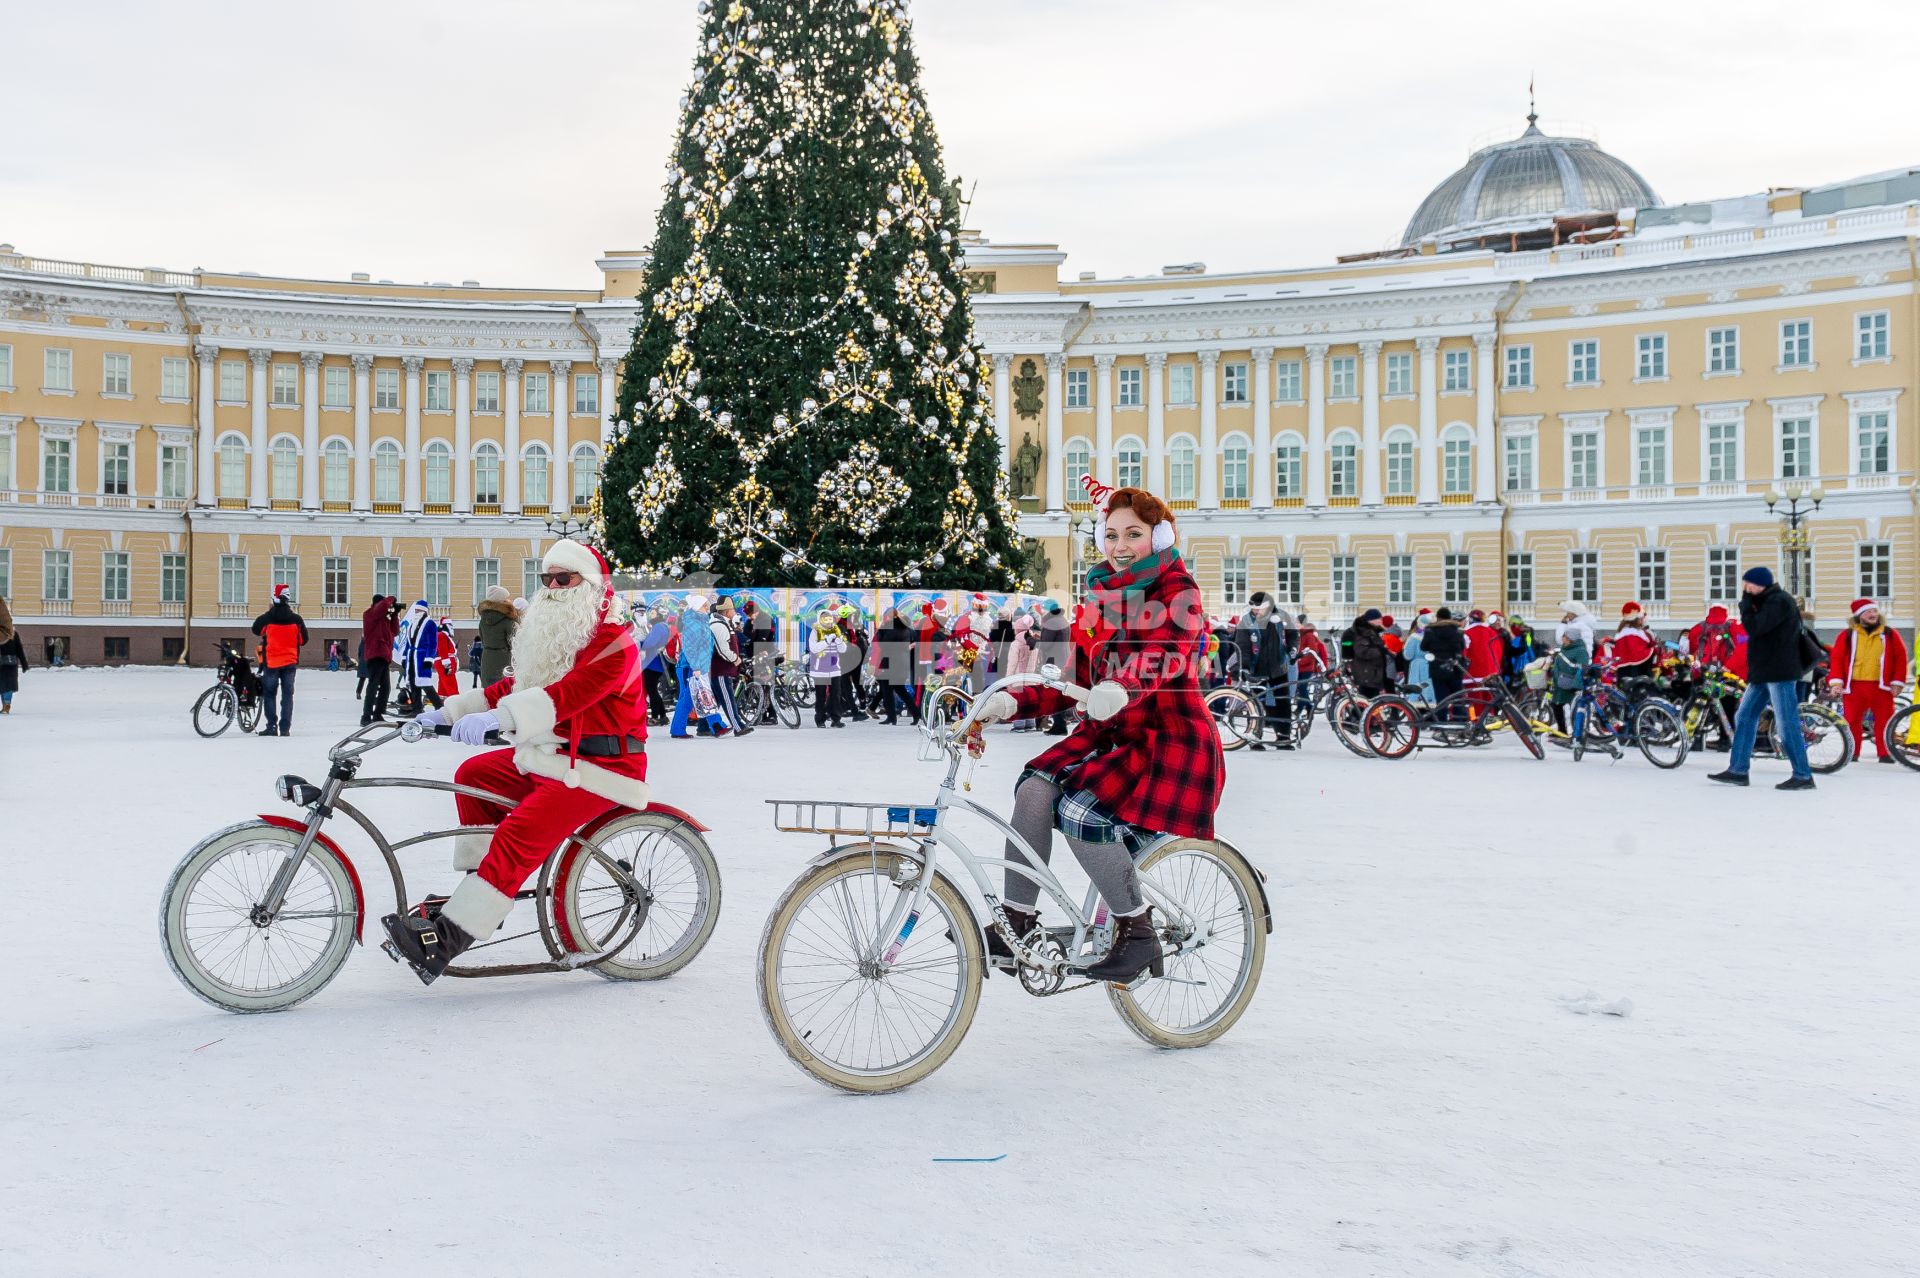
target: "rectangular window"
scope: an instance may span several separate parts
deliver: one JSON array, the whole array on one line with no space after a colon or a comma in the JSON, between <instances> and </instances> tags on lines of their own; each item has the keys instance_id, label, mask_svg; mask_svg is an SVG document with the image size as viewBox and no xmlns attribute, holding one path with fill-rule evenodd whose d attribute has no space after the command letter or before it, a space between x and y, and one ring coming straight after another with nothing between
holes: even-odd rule
<instances>
[{"instance_id":1,"label":"rectangular window","mask_svg":"<svg viewBox=\"0 0 1920 1278\"><path fill-rule=\"evenodd\" d=\"M162 360L160 397L166 400L185 400L189 398L190 361L183 358L167 357Z\"/></svg>"},{"instance_id":2,"label":"rectangular window","mask_svg":"<svg viewBox=\"0 0 1920 1278\"><path fill-rule=\"evenodd\" d=\"M1740 423L1736 420L1713 420L1706 425L1707 483L1731 483L1740 481L1739 437Z\"/></svg>"},{"instance_id":3,"label":"rectangular window","mask_svg":"<svg viewBox=\"0 0 1920 1278\"><path fill-rule=\"evenodd\" d=\"M224 360L219 363L218 378L218 402L243 405L247 400L246 367L244 361Z\"/></svg>"},{"instance_id":4,"label":"rectangular window","mask_svg":"<svg viewBox=\"0 0 1920 1278\"><path fill-rule=\"evenodd\" d=\"M1245 555L1223 557L1223 583L1222 590L1223 602L1229 607L1239 607L1244 605L1249 591L1248 580L1248 560Z\"/></svg>"},{"instance_id":5,"label":"rectangular window","mask_svg":"<svg viewBox=\"0 0 1920 1278\"><path fill-rule=\"evenodd\" d=\"M1573 601L1597 605L1601 600L1599 552L1595 550L1574 550L1569 553L1569 594Z\"/></svg>"},{"instance_id":6,"label":"rectangular window","mask_svg":"<svg viewBox=\"0 0 1920 1278\"><path fill-rule=\"evenodd\" d=\"M322 371L322 407L343 409L351 406L350 369L341 367L325 367Z\"/></svg>"},{"instance_id":7,"label":"rectangular window","mask_svg":"<svg viewBox=\"0 0 1920 1278\"><path fill-rule=\"evenodd\" d=\"M1280 556L1277 562L1275 591L1277 602L1297 606L1301 602L1304 592L1302 560L1296 556Z\"/></svg>"},{"instance_id":8,"label":"rectangular window","mask_svg":"<svg viewBox=\"0 0 1920 1278\"><path fill-rule=\"evenodd\" d=\"M575 415L597 415L599 411L599 386L597 374L593 373L574 374L572 410Z\"/></svg>"},{"instance_id":9,"label":"rectangular window","mask_svg":"<svg viewBox=\"0 0 1920 1278\"><path fill-rule=\"evenodd\" d=\"M1474 484L1473 471L1473 444L1470 437L1457 436L1442 442L1442 490L1444 494L1457 495L1472 493Z\"/></svg>"},{"instance_id":10,"label":"rectangular window","mask_svg":"<svg viewBox=\"0 0 1920 1278\"><path fill-rule=\"evenodd\" d=\"M103 356L101 394L128 397L131 393L131 364L130 355L122 353L109 353Z\"/></svg>"},{"instance_id":11,"label":"rectangular window","mask_svg":"<svg viewBox=\"0 0 1920 1278\"><path fill-rule=\"evenodd\" d=\"M401 582L400 559L396 557L377 557L374 561L374 594L397 598L401 595Z\"/></svg>"},{"instance_id":12,"label":"rectangular window","mask_svg":"<svg viewBox=\"0 0 1920 1278\"><path fill-rule=\"evenodd\" d=\"M1535 437L1529 434L1509 435L1505 441L1504 466L1504 489L1509 492L1523 492L1533 490L1536 486L1534 454Z\"/></svg>"},{"instance_id":13,"label":"rectangular window","mask_svg":"<svg viewBox=\"0 0 1920 1278\"><path fill-rule=\"evenodd\" d=\"M1330 601L1334 606L1349 608L1356 605L1358 597L1358 576L1357 557L1353 555L1332 555L1330 561Z\"/></svg>"},{"instance_id":14,"label":"rectangular window","mask_svg":"<svg viewBox=\"0 0 1920 1278\"><path fill-rule=\"evenodd\" d=\"M1357 396L1357 385L1356 358L1351 356L1338 356L1328 360L1329 378L1329 399L1353 398Z\"/></svg>"},{"instance_id":15,"label":"rectangular window","mask_svg":"<svg viewBox=\"0 0 1920 1278\"><path fill-rule=\"evenodd\" d=\"M543 414L549 412L549 375L542 373L527 373L524 379L524 412L531 414Z\"/></svg>"},{"instance_id":16,"label":"rectangular window","mask_svg":"<svg viewBox=\"0 0 1920 1278\"><path fill-rule=\"evenodd\" d=\"M1783 321L1780 326L1780 365L1784 368L1796 368L1812 366L1811 320Z\"/></svg>"},{"instance_id":17,"label":"rectangular window","mask_svg":"<svg viewBox=\"0 0 1920 1278\"><path fill-rule=\"evenodd\" d=\"M1472 598L1472 582L1471 557L1468 553L1452 552L1443 555L1443 594L1446 602L1451 605L1468 605Z\"/></svg>"},{"instance_id":18,"label":"rectangular window","mask_svg":"<svg viewBox=\"0 0 1920 1278\"><path fill-rule=\"evenodd\" d=\"M225 554L220 556L219 573L219 602L224 605L245 605L247 601L247 560L245 555Z\"/></svg>"},{"instance_id":19,"label":"rectangular window","mask_svg":"<svg viewBox=\"0 0 1920 1278\"><path fill-rule=\"evenodd\" d=\"M1065 374L1065 407L1071 409L1083 409L1090 406L1090 369L1068 369Z\"/></svg>"},{"instance_id":20,"label":"rectangular window","mask_svg":"<svg viewBox=\"0 0 1920 1278\"><path fill-rule=\"evenodd\" d=\"M1637 551L1637 598L1644 603L1668 603L1668 552L1663 548L1646 548Z\"/></svg>"},{"instance_id":21,"label":"rectangular window","mask_svg":"<svg viewBox=\"0 0 1920 1278\"><path fill-rule=\"evenodd\" d=\"M1117 406L1125 408L1134 408L1141 407L1143 403L1143 368L1120 368L1118 372L1117 395Z\"/></svg>"},{"instance_id":22,"label":"rectangular window","mask_svg":"<svg viewBox=\"0 0 1920 1278\"><path fill-rule=\"evenodd\" d=\"M476 374L474 380L475 392L474 411L481 413L500 413L501 375L497 372L482 372Z\"/></svg>"},{"instance_id":23,"label":"rectangular window","mask_svg":"<svg viewBox=\"0 0 1920 1278\"><path fill-rule=\"evenodd\" d=\"M1569 374L1568 381L1570 385L1594 385L1599 383L1598 344L1593 338L1572 341L1569 346Z\"/></svg>"},{"instance_id":24,"label":"rectangular window","mask_svg":"<svg viewBox=\"0 0 1920 1278\"><path fill-rule=\"evenodd\" d=\"M1731 602L1740 594L1740 580L1739 551L1737 547L1719 546L1708 548L1706 564L1707 570L1707 601Z\"/></svg>"},{"instance_id":25,"label":"rectangular window","mask_svg":"<svg viewBox=\"0 0 1920 1278\"><path fill-rule=\"evenodd\" d=\"M271 588L276 589L283 585L287 587L295 601L299 601L299 588L298 584L299 564L298 556L293 555L273 555L271 562Z\"/></svg>"},{"instance_id":26,"label":"rectangular window","mask_svg":"<svg viewBox=\"0 0 1920 1278\"><path fill-rule=\"evenodd\" d=\"M1464 350L1449 350L1443 353L1444 368L1443 381L1443 391L1452 392L1463 392L1471 390L1471 352Z\"/></svg>"},{"instance_id":27,"label":"rectangular window","mask_svg":"<svg viewBox=\"0 0 1920 1278\"><path fill-rule=\"evenodd\" d=\"M1505 348L1505 385L1507 389L1530 389L1533 385L1533 353L1531 345L1515 345Z\"/></svg>"},{"instance_id":28,"label":"rectangular window","mask_svg":"<svg viewBox=\"0 0 1920 1278\"><path fill-rule=\"evenodd\" d=\"M1222 404L1243 404L1248 402L1248 365L1242 362L1230 362L1222 365Z\"/></svg>"},{"instance_id":29,"label":"rectangular window","mask_svg":"<svg viewBox=\"0 0 1920 1278\"><path fill-rule=\"evenodd\" d=\"M1575 489L1590 489L1600 487L1600 431L1585 429L1570 432L1568 438L1569 465L1568 470L1568 487Z\"/></svg>"},{"instance_id":30,"label":"rectangular window","mask_svg":"<svg viewBox=\"0 0 1920 1278\"><path fill-rule=\"evenodd\" d=\"M450 560L443 558L429 558L424 561L424 586L423 597L432 609L440 609L450 606Z\"/></svg>"},{"instance_id":31,"label":"rectangular window","mask_svg":"<svg viewBox=\"0 0 1920 1278\"><path fill-rule=\"evenodd\" d=\"M13 390L13 347L9 344L0 344L0 390Z\"/></svg>"},{"instance_id":32,"label":"rectangular window","mask_svg":"<svg viewBox=\"0 0 1920 1278\"><path fill-rule=\"evenodd\" d=\"M50 601L71 601L71 551L62 550L47 550L43 552L43 572L42 599Z\"/></svg>"},{"instance_id":33,"label":"rectangular window","mask_svg":"<svg viewBox=\"0 0 1920 1278\"><path fill-rule=\"evenodd\" d=\"M68 439L43 439L42 491L49 493L72 493L72 469L73 441Z\"/></svg>"},{"instance_id":34,"label":"rectangular window","mask_svg":"<svg viewBox=\"0 0 1920 1278\"><path fill-rule=\"evenodd\" d=\"M476 603L485 598L488 590L500 584L500 560L493 558L484 558L473 561L473 596Z\"/></svg>"},{"instance_id":35,"label":"rectangular window","mask_svg":"<svg viewBox=\"0 0 1920 1278\"><path fill-rule=\"evenodd\" d=\"M15 442L12 437L0 437L0 493L7 493L13 491L15 486L14 469L14 454ZM0 597L4 597L4 592L0 592Z\"/></svg>"},{"instance_id":36,"label":"rectangular window","mask_svg":"<svg viewBox=\"0 0 1920 1278\"><path fill-rule=\"evenodd\" d=\"M1390 353L1385 358L1385 395L1413 395L1413 356L1409 353Z\"/></svg>"},{"instance_id":37,"label":"rectangular window","mask_svg":"<svg viewBox=\"0 0 1920 1278\"><path fill-rule=\"evenodd\" d=\"M1393 606L1412 606L1415 601L1415 563L1413 554L1395 553L1387 557L1387 602Z\"/></svg>"},{"instance_id":38,"label":"rectangular window","mask_svg":"<svg viewBox=\"0 0 1920 1278\"><path fill-rule=\"evenodd\" d=\"M43 352L44 390L69 391L73 390L72 369L72 351L67 349L49 348Z\"/></svg>"},{"instance_id":39,"label":"rectangular window","mask_svg":"<svg viewBox=\"0 0 1920 1278\"><path fill-rule=\"evenodd\" d=\"M127 662L130 658L130 638L125 636L105 636L103 640L103 660L107 662Z\"/></svg>"},{"instance_id":40,"label":"rectangular window","mask_svg":"<svg viewBox=\"0 0 1920 1278\"><path fill-rule=\"evenodd\" d=\"M1357 445L1349 439L1334 442L1329 447L1329 495L1334 498L1358 498L1359 492Z\"/></svg>"},{"instance_id":41,"label":"rectangular window","mask_svg":"<svg viewBox=\"0 0 1920 1278\"><path fill-rule=\"evenodd\" d=\"M1192 406L1195 402L1195 367L1190 364L1169 365L1168 372L1168 403L1174 406Z\"/></svg>"},{"instance_id":42,"label":"rectangular window","mask_svg":"<svg viewBox=\"0 0 1920 1278\"><path fill-rule=\"evenodd\" d=\"M451 372L444 370L429 370L424 375L424 410L434 412L445 412L451 410Z\"/></svg>"},{"instance_id":43,"label":"rectangular window","mask_svg":"<svg viewBox=\"0 0 1920 1278\"><path fill-rule=\"evenodd\" d=\"M1856 317L1856 358L1862 360L1877 360L1889 358L1889 312L1883 311L1861 314Z\"/></svg>"},{"instance_id":44,"label":"rectangular window","mask_svg":"<svg viewBox=\"0 0 1920 1278\"><path fill-rule=\"evenodd\" d=\"M323 559L323 605L337 607L348 605L350 600L350 560L343 556L328 556Z\"/></svg>"},{"instance_id":45,"label":"rectangular window","mask_svg":"<svg viewBox=\"0 0 1920 1278\"><path fill-rule=\"evenodd\" d=\"M1889 600L1893 592L1892 544L1885 542L1864 542L1859 544L1857 552L1858 560L1857 589L1859 596L1880 601Z\"/></svg>"},{"instance_id":46,"label":"rectangular window","mask_svg":"<svg viewBox=\"0 0 1920 1278\"><path fill-rule=\"evenodd\" d=\"M1282 442L1276 449L1275 493L1278 500L1299 499L1303 492L1302 486L1303 472L1301 447L1298 442Z\"/></svg>"},{"instance_id":47,"label":"rectangular window","mask_svg":"<svg viewBox=\"0 0 1920 1278\"><path fill-rule=\"evenodd\" d=\"M1642 334L1636 338L1636 378L1641 380L1665 378L1667 374L1666 339L1665 334Z\"/></svg>"},{"instance_id":48,"label":"rectangular window","mask_svg":"<svg viewBox=\"0 0 1920 1278\"><path fill-rule=\"evenodd\" d=\"M0 599L5 599L13 597L14 593L11 580L11 548L0 547Z\"/></svg>"},{"instance_id":49,"label":"rectangular window","mask_svg":"<svg viewBox=\"0 0 1920 1278\"><path fill-rule=\"evenodd\" d=\"M183 444L163 444L159 450L159 485L158 496L163 499L184 500L188 495L191 471L191 459L190 446Z\"/></svg>"},{"instance_id":50,"label":"rectangular window","mask_svg":"<svg viewBox=\"0 0 1920 1278\"><path fill-rule=\"evenodd\" d=\"M1534 601L1534 570L1533 557L1530 552L1510 552L1506 559L1507 591L1507 605L1509 609L1532 608Z\"/></svg>"},{"instance_id":51,"label":"rectangular window","mask_svg":"<svg viewBox=\"0 0 1920 1278\"><path fill-rule=\"evenodd\" d=\"M530 600L537 594L540 585L539 580L541 562L540 558L527 558L522 560L522 582L521 597Z\"/></svg>"},{"instance_id":52,"label":"rectangular window","mask_svg":"<svg viewBox=\"0 0 1920 1278\"><path fill-rule=\"evenodd\" d=\"M1812 419L1804 417L1782 418L1779 424L1778 473L1781 478L1809 478L1814 472Z\"/></svg>"},{"instance_id":53,"label":"rectangular window","mask_svg":"<svg viewBox=\"0 0 1920 1278\"><path fill-rule=\"evenodd\" d=\"M1275 397L1277 402L1290 403L1303 401L1301 363L1297 360L1279 360L1276 365Z\"/></svg>"},{"instance_id":54,"label":"rectangular window","mask_svg":"<svg viewBox=\"0 0 1920 1278\"><path fill-rule=\"evenodd\" d=\"M1719 327L1708 330L1707 338L1707 372L1712 373L1737 373L1739 369L1739 331L1737 327Z\"/></svg>"},{"instance_id":55,"label":"rectangular window","mask_svg":"<svg viewBox=\"0 0 1920 1278\"><path fill-rule=\"evenodd\" d=\"M1888 474L1891 470L1892 448L1890 416L1887 412L1861 412L1855 418L1856 444L1856 474Z\"/></svg>"},{"instance_id":56,"label":"rectangular window","mask_svg":"<svg viewBox=\"0 0 1920 1278\"><path fill-rule=\"evenodd\" d=\"M1230 443L1222 452L1222 498L1231 501L1245 501L1249 499L1250 476L1249 453L1243 440Z\"/></svg>"},{"instance_id":57,"label":"rectangular window","mask_svg":"<svg viewBox=\"0 0 1920 1278\"><path fill-rule=\"evenodd\" d=\"M377 409L397 410L400 406L400 371L396 369L377 369L373 373L374 398L373 407Z\"/></svg>"},{"instance_id":58,"label":"rectangular window","mask_svg":"<svg viewBox=\"0 0 1920 1278\"><path fill-rule=\"evenodd\" d=\"M102 600L108 602L125 602L130 600L130 553L123 551L109 551L103 553L102 572Z\"/></svg>"},{"instance_id":59,"label":"rectangular window","mask_svg":"<svg viewBox=\"0 0 1920 1278\"><path fill-rule=\"evenodd\" d=\"M183 553L168 552L161 555L160 600L163 604L185 604L187 592L187 556Z\"/></svg>"},{"instance_id":60,"label":"rectangular window","mask_svg":"<svg viewBox=\"0 0 1920 1278\"><path fill-rule=\"evenodd\" d=\"M271 375L271 405L291 407L298 405L298 387L299 365L285 363L272 364Z\"/></svg>"},{"instance_id":61,"label":"rectangular window","mask_svg":"<svg viewBox=\"0 0 1920 1278\"><path fill-rule=\"evenodd\" d=\"M131 491L132 445L127 441L110 441L101 444L101 464L102 468L101 491L104 495L127 496Z\"/></svg>"},{"instance_id":62,"label":"rectangular window","mask_svg":"<svg viewBox=\"0 0 1920 1278\"><path fill-rule=\"evenodd\" d=\"M1664 426L1644 426L1635 431L1635 483L1641 486L1659 486L1668 483L1668 429Z\"/></svg>"},{"instance_id":63,"label":"rectangular window","mask_svg":"<svg viewBox=\"0 0 1920 1278\"><path fill-rule=\"evenodd\" d=\"M1144 487L1144 460L1143 453L1137 445L1124 442L1115 453L1116 481L1120 487Z\"/></svg>"},{"instance_id":64,"label":"rectangular window","mask_svg":"<svg viewBox=\"0 0 1920 1278\"><path fill-rule=\"evenodd\" d=\"M1403 434L1388 440L1385 447L1386 492L1388 496L1405 497L1415 495L1415 447L1413 437Z\"/></svg>"}]
</instances>

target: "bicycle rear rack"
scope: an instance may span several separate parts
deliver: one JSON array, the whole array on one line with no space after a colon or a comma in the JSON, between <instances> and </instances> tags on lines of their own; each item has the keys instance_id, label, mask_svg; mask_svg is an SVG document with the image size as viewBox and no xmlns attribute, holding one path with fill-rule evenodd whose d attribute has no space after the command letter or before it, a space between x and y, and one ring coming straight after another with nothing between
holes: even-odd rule
<instances>
[{"instance_id":1,"label":"bicycle rear rack","mask_svg":"<svg viewBox=\"0 0 1920 1278\"><path fill-rule=\"evenodd\" d=\"M776 829L787 832L859 837L871 840L879 838L918 839L929 833L938 816L937 809L930 805L804 800L765 800L775 811L774 818Z\"/></svg>"}]
</instances>

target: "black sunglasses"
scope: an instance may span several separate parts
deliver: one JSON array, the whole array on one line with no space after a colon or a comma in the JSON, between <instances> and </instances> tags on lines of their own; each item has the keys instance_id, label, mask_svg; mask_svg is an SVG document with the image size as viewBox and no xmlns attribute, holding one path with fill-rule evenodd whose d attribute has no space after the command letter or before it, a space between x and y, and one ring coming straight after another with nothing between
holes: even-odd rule
<instances>
[{"instance_id":1,"label":"black sunglasses","mask_svg":"<svg viewBox=\"0 0 1920 1278\"><path fill-rule=\"evenodd\" d=\"M583 579L581 574L568 570L555 570L548 572L544 572L539 575L539 581L545 586L556 589L563 589L571 586Z\"/></svg>"}]
</instances>

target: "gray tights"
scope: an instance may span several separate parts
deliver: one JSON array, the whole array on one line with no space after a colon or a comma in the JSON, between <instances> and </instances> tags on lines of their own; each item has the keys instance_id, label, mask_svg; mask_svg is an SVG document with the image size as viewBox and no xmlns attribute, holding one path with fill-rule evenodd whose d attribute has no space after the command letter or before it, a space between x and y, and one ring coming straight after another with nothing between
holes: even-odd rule
<instances>
[{"instance_id":1,"label":"gray tights","mask_svg":"<svg viewBox=\"0 0 1920 1278\"><path fill-rule=\"evenodd\" d=\"M1112 913L1123 916L1138 913L1144 906L1132 857L1124 843L1089 843L1067 836L1067 844ZM1039 776L1030 776L1017 786L1011 820L1012 827L1039 855L1043 863L1050 861L1055 809L1063 791L1057 785ZM1029 910L1035 910L1039 895L1039 884L1010 869L1005 874L1005 902ZM1026 864L1024 853L1011 841L1007 842L1006 860Z\"/></svg>"}]
</instances>

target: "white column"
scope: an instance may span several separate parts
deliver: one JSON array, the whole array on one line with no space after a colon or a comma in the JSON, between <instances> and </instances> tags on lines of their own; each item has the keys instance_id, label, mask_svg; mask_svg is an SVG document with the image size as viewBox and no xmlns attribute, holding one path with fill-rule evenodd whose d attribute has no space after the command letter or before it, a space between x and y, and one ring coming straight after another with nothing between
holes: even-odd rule
<instances>
[{"instance_id":1,"label":"white column","mask_svg":"<svg viewBox=\"0 0 1920 1278\"><path fill-rule=\"evenodd\" d=\"M404 466L403 510L408 513L420 513L423 507L421 424L421 377L423 357L407 356L402 358L405 376L404 431Z\"/></svg>"},{"instance_id":2,"label":"white column","mask_svg":"<svg viewBox=\"0 0 1920 1278\"><path fill-rule=\"evenodd\" d=\"M1437 418L1437 356L1438 338L1424 337L1417 339L1419 388L1419 452L1418 499L1422 505L1437 504L1439 496Z\"/></svg>"},{"instance_id":3,"label":"white column","mask_svg":"<svg viewBox=\"0 0 1920 1278\"><path fill-rule=\"evenodd\" d=\"M216 468L217 454L215 427L215 407L217 388L217 348L200 344L194 349L199 363L197 484L194 504L201 506L217 506Z\"/></svg>"},{"instance_id":4,"label":"white column","mask_svg":"<svg viewBox=\"0 0 1920 1278\"><path fill-rule=\"evenodd\" d=\"M1216 385L1216 369L1220 352L1213 350L1204 350L1199 353L1199 390L1201 429L1196 469L1198 473L1198 507L1209 510L1218 508L1219 470L1217 435L1218 392Z\"/></svg>"},{"instance_id":5,"label":"white column","mask_svg":"<svg viewBox=\"0 0 1920 1278\"><path fill-rule=\"evenodd\" d=\"M999 449L999 467L1004 472L1010 468L1012 457L1010 438L1012 425L1012 400L1010 388L1012 354L1003 352L992 356L994 420Z\"/></svg>"},{"instance_id":6,"label":"white column","mask_svg":"<svg viewBox=\"0 0 1920 1278\"><path fill-rule=\"evenodd\" d=\"M503 377L504 446L502 498L504 514L519 514L521 510L521 425L520 418L522 402L521 385L522 359L509 358L502 361Z\"/></svg>"},{"instance_id":7,"label":"white column","mask_svg":"<svg viewBox=\"0 0 1920 1278\"><path fill-rule=\"evenodd\" d=\"M470 358L456 358L451 362L454 373L454 408L453 509L455 513L469 513L472 509L471 425L471 377L474 361Z\"/></svg>"},{"instance_id":8,"label":"white column","mask_svg":"<svg viewBox=\"0 0 1920 1278\"><path fill-rule=\"evenodd\" d=\"M268 478L267 420L269 367L272 353L269 349L253 348L248 353L252 365L251 384L251 458L249 492L249 507L264 508L270 505Z\"/></svg>"},{"instance_id":9,"label":"white column","mask_svg":"<svg viewBox=\"0 0 1920 1278\"><path fill-rule=\"evenodd\" d=\"M370 425L371 394L370 378L374 357L366 354L352 354L350 358L354 374L354 447L352 509L357 512L369 512L372 508L371 467L372 449Z\"/></svg>"},{"instance_id":10,"label":"white column","mask_svg":"<svg viewBox=\"0 0 1920 1278\"><path fill-rule=\"evenodd\" d=\"M1272 463L1272 363L1275 352L1273 347L1256 347L1252 349L1254 426L1253 455L1250 459L1252 505L1259 510L1271 507L1274 500L1273 488L1274 470Z\"/></svg>"},{"instance_id":11,"label":"white column","mask_svg":"<svg viewBox=\"0 0 1920 1278\"><path fill-rule=\"evenodd\" d=\"M320 368L323 356L319 351L302 351L300 357L303 368L302 402L303 422L301 508L311 511L321 509L321 457L319 435Z\"/></svg>"},{"instance_id":12,"label":"white column","mask_svg":"<svg viewBox=\"0 0 1920 1278\"><path fill-rule=\"evenodd\" d=\"M1165 457L1165 370L1168 356L1163 352L1151 352L1146 355L1147 373L1147 436L1143 480L1145 487L1154 494L1164 494L1166 490Z\"/></svg>"},{"instance_id":13,"label":"white column","mask_svg":"<svg viewBox=\"0 0 1920 1278\"><path fill-rule=\"evenodd\" d=\"M1380 391L1379 376L1381 341L1369 340L1360 342L1362 361L1361 391L1363 420L1361 454L1361 505L1366 506L1379 506L1382 500L1380 444Z\"/></svg>"},{"instance_id":14,"label":"white column","mask_svg":"<svg viewBox=\"0 0 1920 1278\"><path fill-rule=\"evenodd\" d=\"M598 361L599 385L600 436L603 453L609 449L613 442L613 415L615 411L616 385L615 377L620 360L612 358L603 358Z\"/></svg>"},{"instance_id":15,"label":"white column","mask_svg":"<svg viewBox=\"0 0 1920 1278\"><path fill-rule=\"evenodd\" d=\"M1116 482L1113 464L1113 371L1116 358L1110 354L1097 354L1095 360L1096 408L1095 452L1094 472L1101 482L1112 484Z\"/></svg>"},{"instance_id":16,"label":"white column","mask_svg":"<svg viewBox=\"0 0 1920 1278\"><path fill-rule=\"evenodd\" d=\"M1475 334L1476 357L1476 424L1474 500L1478 503L1489 503L1496 500L1495 388L1495 335L1491 333Z\"/></svg>"},{"instance_id":17,"label":"white column","mask_svg":"<svg viewBox=\"0 0 1920 1278\"><path fill-rule=\"evenodd\" d=\"M1327 476L1325 440L1326 372L1327 343L1307 345L1308 365L1307 407L1308 411L1307 437L1303 459L1305 503L1310 508L1325 507L1327 503Z\"/></svg>"},{"instance_id":18,"label":"white column","mask_svg":"<svg viewBox=\"0 0 1920 1278\"><path fill-rule=\"evenodd\" d=\"M551 360L550 364L552 383L550 406L553 412L552 427L553 458L549 488L552 514L564 517L569 513L571 498L571 463L569 455L569 413L571 406L570 374L572 362L564 360Z\"/></svg>"},{"instance_id":19,"label":"white column","mask_svg":"<svg viewBox=\"0 0 1920 1278\"><path fill-rule=\"evenodd\" d=\"M1065 357L1062 352L1045 354L1047 373L1046 404L1046 510L1056 512L1064 509L1065 500L1064 457L1063 374Z\"/></svg>"}]
</instances>

